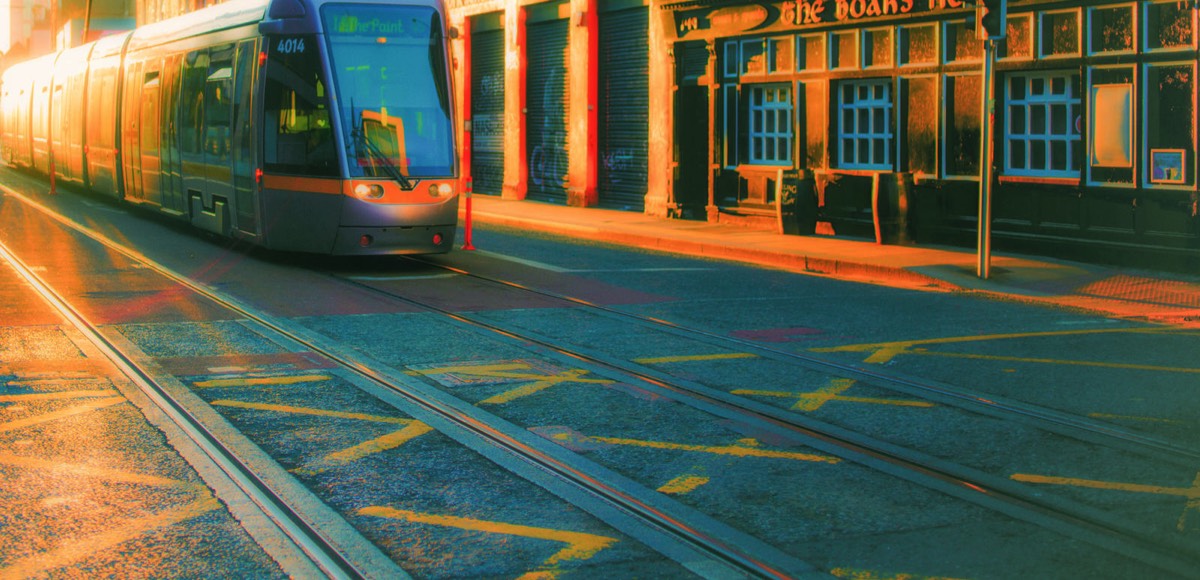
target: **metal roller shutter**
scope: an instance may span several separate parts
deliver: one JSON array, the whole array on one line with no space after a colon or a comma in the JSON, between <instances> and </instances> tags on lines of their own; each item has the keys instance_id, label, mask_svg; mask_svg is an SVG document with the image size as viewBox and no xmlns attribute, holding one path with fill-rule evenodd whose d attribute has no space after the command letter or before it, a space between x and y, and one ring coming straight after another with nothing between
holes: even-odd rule
<instances>
[{"instance_id":1,"label":"metal roller shutter","mask_svg":"<svg viewBox=\"0 0 1200 580\"><path fill-rule=\"evenodd\" d=\"M504 118L505 108L504 29L472 31L471 40L471 102L472 110L471 171L475 192L499 195L502 191L504 176Z\"/></svg>"},{"instance_id":2,"label":"metal roller shutter","mask_svg":"<svg viewBox=\"0 0 1200 580\"><path fill-rule=\"evenodd\" d=\"M645 7L601 13L599 21L600 85L598 184L599 205L603 207L640 211L644 208L644 197L647 191L648 139L648 105L649 101L648 72L649 56L648 11Z\"/></svg>"},{"instance_id":3,"label":"metal roller shutter","mask_svg":"<svg viewBox=\"0 0 1200 580\"><path fill-rule=\"evenodd\" d=\"M528 49L527 94L527 123L529 182L527 198L566 204L567 195L568 151L567 116L569 99L567 80L568 19L559 19L529 24L527 29Z\"/></svg>"}]
</instances>

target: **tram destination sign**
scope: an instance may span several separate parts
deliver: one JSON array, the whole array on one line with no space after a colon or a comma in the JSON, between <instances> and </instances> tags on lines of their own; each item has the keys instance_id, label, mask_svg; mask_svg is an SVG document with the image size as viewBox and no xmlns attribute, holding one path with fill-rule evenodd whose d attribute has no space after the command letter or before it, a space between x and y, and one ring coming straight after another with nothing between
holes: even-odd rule
<instances>
[{"instance_id":1,"label":"tram destination sign","mask_svg":"<svg viewBox=\"0 0 1200 580\"><path fill-rule=\"evenodd\" d=\"M679 38L693 36L706 38L733 35L748 31L765 30L777 31L799 28L826 23L844 22L870 18L907 15L915 13L963 9L968 7L967 0L787 0L782 2L749 4L736 6L712 7L679 10L674 13L675 35Z\"/></svg>"}]
</instances>

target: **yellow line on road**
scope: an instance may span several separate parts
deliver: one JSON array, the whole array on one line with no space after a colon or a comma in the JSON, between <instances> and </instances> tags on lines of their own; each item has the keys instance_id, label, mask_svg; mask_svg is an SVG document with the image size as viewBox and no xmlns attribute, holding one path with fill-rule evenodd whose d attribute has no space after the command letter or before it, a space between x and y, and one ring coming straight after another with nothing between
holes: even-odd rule
<instances>
[{"instance_id":1,"label":"yellow line on road","mask_svg":"<svg viewBox=\"0 0 1200 580\"><path fill-rule=\"evenodd\" d=\"M1028 338L1053 337L1119 333L1134 334L1175 334L1180 332L1176 329L1152 328L1119 328L1115 329L1097 329L979 335L877 343L868 343L809 349L813 352L868 352L872 353L863 361L875 364L885 364L899 354L914 354L913 347L933 345L991 341ZM920 354L928 354L922 350Z\"/></svg>"},{"instance_id":2,"label":"yellow line on road","mask_svg":"<svg viewBox=\"0 0 1200 580\"><path fill-rule=\"evenodd\" d=\"M494 373L509 371L528 369L531 367L527 364L521 363L502 363L504 364L486 365L464 365L434 368L430 369L410 369L407 373L413 375L423 375L454 374L459 373L464 374L486 376L495 376ZM530 375L536 378L545 375Z\"/></svg>"},{"instance_id":3,"label":"yellow line on road","mask_svg":"<svg viewBox=\"0 0 1200 580\"><path fill-rule=\"evenodd\" d=\"M63 418L97 410L125 402L124 397L117 396L99 400L86 404L69 408L54 412L0 424L0 432L5 432L52 421Z\"/></svg>"},{"instance_id":4,"label":"yellow line on road","mask_svg":"<svg viewBox=\"0 0 1200 580\"><path fill-rule=\"evenodd\" d=\"M0 579L14 579L41 576L51 571L61 569L130 540L143 536L146 532L167 527L205 514L221 508L221 504L214 496L206 495L190 504L146 517L124 522L110 522L111 531L84 538L62 537L59 547L27 557L0 568Z\"/></svg>"},{"instance_id":5,"label":"yellow line on road","mask_svg":"<svg viewBox=\"0 0 1200 580\"><path fill-rule=\"evenodd\" d=\"M814 392L804 393L743 389L733 390L731 394L798 399L791 409L810 412L817 410L829 401L837 401L912 407L933 407L932 403L922 401L843 396L839 394L855 384L854 379L832 379L831 385Z\"/></svg>"},{"instance_id":6,"label":"yellow line on road","mask_svg":"<svg viewBox=\"0 0 1200 580\"><path fill-rule=\"evenodd\" d=\"M689 355L658 357L643 358L633 359L633 362L641 364L675 363L676 362L692 362L718 360L723 360L749 358L757 358L758 355L750 353L724 353L722 354L694 355Z\"/></svg>"},{"instance_id":7,"label":"yellow line on road","mask_svg":"<svg viewBox=\"0 0 1200 580\"><path fill-rule=\"evenodd\" d=\"M480 404L504 404L516 399L531 395L562 383L577 383L610 384L616 382L608 379L585 379L581 377L590 371L582 369L574 369L550 376L544 375L536 375L537 378L544 379L491 397L480 402Z\"/></svg>"},{"instance_id":8,"label":"yellow line on road","mask_svg":"<svg viewBox=\"0 0 1200 580\"><path fill-rule=\"evenodd\" d=\"M256 377L248 377L224 379L215 379L193 383L196 388L236 387L273 385L286 385L309 382L313 382L329 380L331 377L327 375L296 375L292 376Z\"/></svg>"},{"instance_id":9,"label":"yellow line on road","mask_svg":"<svg viewBox=\"0 0 1200 580\"><path fill-rule=\"evenodd\" d=\"M685 475L673 479L665 484L659 487L657 491L668 494L686 494L708 483L711 479L703 476Z\"/></svg>"},{"instance_id":10,"label":"yellow line on road","mask_svg":"<svg viewBox=\"0 0 1200 580\"><path fill-rule=\"evenodd\" d=\"M0 402L16 402L46 400L54 400L109 396L113 396L118 394L116 390L107 389L105 390L69 391L59 392L37 393L14 395L6 395L0 396Z\"/></svg>"},{"instance_id":11,"label":"yellow line on road","mask_svg":"<svg viewBox=\"0 0 1200 580\"><path fill-rule=\"evenodd\" d=\"M836 577L851 580L957 580L953 577L931 576L925 576L906 573L888 574L867 570L837 567L830 570L830 574Z\"/></svg>"},{"instance_id":12,"label":"yellow line on road","mask_svg":"<svg viewBox=\"0 0 1200 580\"><path fill-rule=\"evenodd\" d=\"M211 405L278 412L282 413L332 417L368 421L381 423L408 424L415 421L411 419L335 411L272 404L252 403L229 400L218 400L211 403Z\"/></svg>"},{"instance_id":13,"label":"yellow line on road","mask_svg":"<svg viewBox=\"0 0 1200 580\"><path fill-rule=\"evenodd\" d=\"M776 458L835 464L840 462L839 458L812 454L769 450L740 445L716 446L708 446L617 438L588 436L589 440L618 445L622 445L660 449L699 452L742 457L753 457Z\"/></svg>"},{"instance_id":14,"label":"yellow line on road","mask_svg":"<svg viewBox=\"0 0 1200 580\"><path fill-rule=\"evenodd\" d=\"M433 430L430 426L418 421L413 421L403 429L326 456L324 460L336 463L348 463L366 456L396 448L417 437Z\"/></svg>"},{"instance_id":15,"label":"yellow line on road","mask_svg":"<svg viewBox=\"0 0 1200 580\"><path fill-rule=\"evenodd\" d=\"M583 533L445 515L424 514L412 511L378 506L359 509L359 515L380 517L417 523L488 533L499 534L565 543L568 547L556 553L543 563L548 566L553 566L568 560L586 560L618 540L613 538Z\"/></svg>"},{"instance_id":16,"label":"yellow line on road","mask_svg":"<svg viewBox=\"0 0 1200 580\"><path fill-rule=\"evenodd\" d=\"M1122 491L1180 496L1192 499L1200 498L1200 483L1189 488L1156 486L1132 483L1112 482L1085 479L1025 474L1018 473L1009 477L1013 480L1032 483L1060 485Z\"/></svg>"},{"instance_id":17,"label":"yellow line on road","mask_svg":"<svg viewBox=\"0 0 1200 580\"><path fill-rule=\"evenodd\" d=\"M48 471L61 475L69 475L102 479L116 482L164 487L178 487L183 488L206 489L202 484L195 484L181 480L86 465L79 465L67 464L60 461L29 457L25 457L9 454L0 454L0 464L4 464L27 469L34 469Z\"/></svg>"},{"instance_id":18,"label":"yellow line on road","mask_svg":"<svg viewBox=\"0 0 1200 580\"><path fill-rule=\"evenodd\" d=\"M1147 422L1154 422L1174 424L1178 424L1183 422L1176 420L1159 418L1135 416L1130 416L1100 413L1089 413L1088 416L1094 418L1106 419L1127 420Z\"/></svg>"},{"instance_id":19,"label":"yellow line on road","mask_svg":"<svg viewBox=\"0 0 1200 580\"><path fill-rule=\"evenodd\" d=\"M1200 368L1159 366L1122 363L1111 363L1096 361L1087 361L1006 356L940 352L919 350L913 352L920 355L983 360L1061 365L1068 366L1083 366L1129 370L1143 370L1192 374L1200 373Z\"/></svg>"}]
</instances>

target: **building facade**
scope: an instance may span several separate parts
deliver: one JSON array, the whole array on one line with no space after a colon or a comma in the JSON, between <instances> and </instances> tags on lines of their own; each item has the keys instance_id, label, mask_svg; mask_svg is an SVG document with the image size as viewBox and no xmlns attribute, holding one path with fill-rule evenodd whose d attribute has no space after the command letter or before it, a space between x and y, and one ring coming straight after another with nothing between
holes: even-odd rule
<instances>
[{"instance_id":1,"label":"building facade","mask_svg":"<svg viewBox=\"0 0 1200 580\"><path fill-rule=\"evenodd\" d=\"M798 177L801 197L816 198L795 211L812 214L821 233L872 237L882 219L903 230L897 239L974 245L977 226L983 110L983 41L976 39L973 9L960 0L790 0L774 2L576 0L537 2L451 0L451 22L460 32L455 52L466 139L464 164L477 192L585 206L615 207L665 216L728 221L775 214L778 171ZM993 235L997 248L1088 259L1119 259L1126 263L1200 269L1200 221L1197 217L1196 101L1197 15L1192 2L1154 0L1134 2L1015 0L1008 4L1006 37L997 42L992 115Z\"/></svg>"}]
</instances>

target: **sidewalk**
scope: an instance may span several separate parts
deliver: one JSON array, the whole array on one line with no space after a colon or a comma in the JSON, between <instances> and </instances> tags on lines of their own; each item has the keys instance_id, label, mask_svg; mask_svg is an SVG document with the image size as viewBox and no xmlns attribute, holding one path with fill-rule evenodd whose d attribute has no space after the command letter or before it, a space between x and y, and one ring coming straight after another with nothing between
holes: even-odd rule
<instances>
[{"instance_id":1,"label":"sidewalk","mask_svg":"<svg viewBox=\"0 0 1200 580\"><path fill-rule=\"evenodd\" d=\"M877 244L870 240L817 236L794 236L736 226L687 220L656 218L641 213L593 208L578 208L531 201L507 201L495 196L473 195L471 216L474 223L540 231L577 238L701 257L735 261L855 281L934 291L975 292L998 298L1043 303L1092 311L1108 316L1200 328L1200 277L1102 266L1042 258L993 253L987 281L976 277L977 257L974 249L939 246L898 246Z\"/></svg>"}]
</instances>

